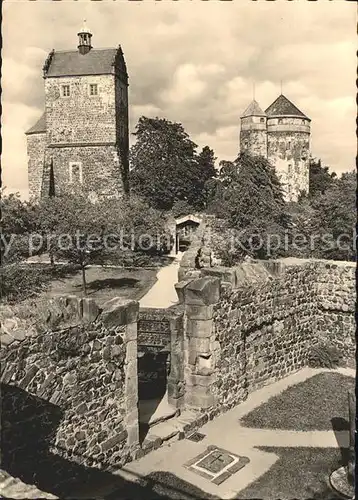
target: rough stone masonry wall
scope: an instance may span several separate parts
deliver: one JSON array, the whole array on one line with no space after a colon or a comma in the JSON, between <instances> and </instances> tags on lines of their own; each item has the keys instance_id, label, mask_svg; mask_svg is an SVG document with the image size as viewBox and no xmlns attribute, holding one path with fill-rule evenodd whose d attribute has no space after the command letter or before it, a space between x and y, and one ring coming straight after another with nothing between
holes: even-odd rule
<instances>
[{"instance_id":1,"label":"rough stone masonry wall","mask_svg":"<svg viewBox=\"0 0 358 500\"><path fill-rule=\"evenodd\" d=\"M335 262L322 261L317 266L317 276L315 281L315 285L317 296L317 321L316 323L317 335L322 338L326 339L340 349L340 351L352 357L355 353L356 347L356 341L355 334L356 330L355 315L356 289L355 284L356 264L347 262Z\"/></svg>"},{"instance_id":2,"label":"rough stone masonry wall","mask_svg":"<svg viewBox=\"0 0 358 500\"><path fill-rule=\"evenodd\" d=\"M333 264L325 261L308 261L297 259L284 259L280 261L245 263L235 268L210 268L201 270L202 277L177 284L179 299L185 304L186 330L184 343L185 359L186 406L206 412L208 418L212 418L218 413L226 410L244 400L252 390L279 379L303 367L307 362L307 355L311 346L321 340L335 340L341 347L346 355L350 354L354 344L354 321L353 302L349 294L355 284L352 263Z\"/></svg>"},{"instance_id":3,"label":"rough stone masonry wall","mask_svg":"<svg viewBox=\"0 0 358 500\"><path fill-rule=\"evenodd\" d=\"M2 368L1 383L8 391L11 400L7 402L9 420L3 423L2 434L2 443L6 451L8 465L20 455L21 460L29 459L30 465L34 450L45 449L80 464L109 470L120 467L131 456L135 455L139 445L138 427L137 336L138 302L113 299L105 304L101 312L93 300L68 297L57 299L57 305L50 314L61 315L67 326L56 331L49 331L35 336L11 338L6 334L2 334L1 364ZM22 427L27 429L16 449L10 450L16 427L16 415L21 415L24 420ZM32 436L35 415L42 420L41 428L56 426L41 435L38 431ZM60 415L56 422L46 413L49 406L53 406ZM28 407L24 408L23 401L28 401Z\"/></svg>"},{"instance_id":4,"label":"rough stone masonry wall","mask_svg":"<svg viewBox=\"0 0 358 500\"><path fill-rule=\"evenodd\" d=\"M27 144L28 166L29 195L31 200L38 201L41 194L41 190L43 175L45 157L46 139L46 133L44 132L27 135Z\"/></svg>"}]
</instances>

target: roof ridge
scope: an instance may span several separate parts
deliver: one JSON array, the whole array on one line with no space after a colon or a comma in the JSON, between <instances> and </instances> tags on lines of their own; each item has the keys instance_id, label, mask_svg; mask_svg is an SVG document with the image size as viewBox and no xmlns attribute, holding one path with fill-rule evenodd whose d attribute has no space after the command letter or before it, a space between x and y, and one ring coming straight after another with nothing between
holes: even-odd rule
<instances>
[{"instance_id":1,"label":"roof ridge","mask_svg":"<svg viewBox=\"0 0 358 500\"><path fill-rule=\"evenodd\" d=\"M93 51L100 51L109 50L113 50L117 51L118 49L118 47L104 47L98 48L92 47L90 52L89 53ZM72 49L67 50L57 50L53 51L57 54L60 53L76 53L79 51L76 49Z\"/></svg>"},{"instance_id":2,"label":"roof ridge","mask_svg":"<svg viewBox=\"0 0 358 500\"><path fill-rule=\"evenodd\" d=\"M308 117L293 103L286 96L281 93L268 107L265 111L268 116L299 116L308 119Z\"/></svg>"}]
</instances>

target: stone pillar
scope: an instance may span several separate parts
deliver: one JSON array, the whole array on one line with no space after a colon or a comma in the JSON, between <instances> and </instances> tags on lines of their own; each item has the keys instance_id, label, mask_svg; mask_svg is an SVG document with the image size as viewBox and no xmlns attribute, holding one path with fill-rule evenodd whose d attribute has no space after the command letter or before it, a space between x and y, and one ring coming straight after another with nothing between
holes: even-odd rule
<instances>
[{"instance_id":1,"label":"stone pillar","mask_svg":"<svg viewBox=\"0 0 358 500\"><path fill-rule=\"evenodd\" d=\"M167 382L168 392L168 403L177 408L181 408L184 403L184 336L183 313L173 316L170 320L170 333L171 337L170 358L170 371Z\"/></svg>"},{"instance_id":2,"label":"stone pillar","mask_svg":"<svg viewBox=\"0 0 358 500\"><path fill-rule=\"evenodd\" d=\"M355 469L355 435L356 413L356 400L355 395L353 391L349 391L348 394L349 416L349 422L350 426L349 433L349 458L347 470L349 484L354 487Z\"/></svg>"},{"instance_id":3,"label":"stone pillar","mask_svg":"<svg viewBox=\"0 0 358 500\"><path fill-rule=\"evenodd\" d=\"M132 456L139 447L139 429L138 406L138 378L137 355L137 328L139 308L139 304L137 301L125 300L115 298L105 303L101 318L104 324L108 327L118 327L125 326L124 339L126 347L126 351L124 371L125 375L124 394L124 402L125 408L124 425L127 432L127 447Z\"/></svg>"},{"instance_id":4,"label":"stone pillar","mask_svg":"<svg viewBox=\"0 0 358 500\"><path fill-rule=\"evenodd\" d=\"M192 408L199 409L209 408L215 404L215 398L212 390L212 386L215 380L215 352L219 349L219 344L215 339L215 335L213 327L213 305L219 301L220 295L220 279L216 278L205 278L195 279L184 287L184 298L186 322L184 347L185 355L185 405Z\"/></svg>"}]
</instances>

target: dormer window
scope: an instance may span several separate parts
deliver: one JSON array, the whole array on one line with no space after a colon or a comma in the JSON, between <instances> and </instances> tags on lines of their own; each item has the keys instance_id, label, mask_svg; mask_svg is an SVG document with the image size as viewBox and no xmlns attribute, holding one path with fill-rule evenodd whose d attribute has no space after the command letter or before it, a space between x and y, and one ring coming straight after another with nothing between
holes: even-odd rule
<instances>
[{"instance_id":1,"label":"dormer window","mask_svg":"<svg viewBox=\"0 0 358 500\"><path fill-rule=\"evenodd\" d=\"M62 97L69 97L70 95L70 85L62 85L61 89L61 93Z\"/></svg>"},{"instance_id":2,"label":"dormer window","mask_svg":"<svg viewBox=\"0 0 358 500\"><path fill-rule=\"evenodd\" d=\"M89 86L89 90L90 96L97 96L98 94L98 85L96 84L90 84Z\"/></svg>"}]
</instances>

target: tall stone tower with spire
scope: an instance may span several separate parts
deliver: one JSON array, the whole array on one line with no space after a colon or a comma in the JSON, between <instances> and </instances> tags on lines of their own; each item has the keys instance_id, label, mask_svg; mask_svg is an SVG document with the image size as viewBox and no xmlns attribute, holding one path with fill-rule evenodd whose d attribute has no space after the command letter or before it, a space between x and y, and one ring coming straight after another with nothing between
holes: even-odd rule
<instances>
[{"instance_id":1,"label":"tall stone tower with spire","mask_svg":"<svg viewBox=\"0 0 358 500\"><path fill-rule=\"evenodd\" d=\"M62 51L52 50L48 56L43 68L45 100L45 109L43 114L35 125L27 131L28 169L30 197L35 200L80 188L94 200L105 197L119 197L128 190L128 156L129 144L128 121L128 76L122 48L96 49L92 47L92 32L85 26L79 31L77 50Z\"/></svg>"},{"instance_id":2,"label":"tall stone tower with spire","mask_svg":"<svg viewBox=\"0 0 358 500\"><path fill-rule=\"evenodd\" d=\"M311 120L296 107L288 98L281 94L263 113L257 102L253 101L241 117L240 144L240 151L247 151L254 155L264 156L275 168L282 185L286 201L297 201L302 192L308 193L309 187L310 126Z\"/></svg>"},{"instance_id":3,"label":"tall stone tower with spire","mask_svg":"<svg viewBox=\"0 0 358 500\"><path fill-rule=\"evenodd\" d=\"M240 150L250 152L255 155L260 155L266 157L267 153L267 120L266 115L262 110L256 100L253 100L247 108L241 117L240 142Z\"/></svg>"}]
</instances>

